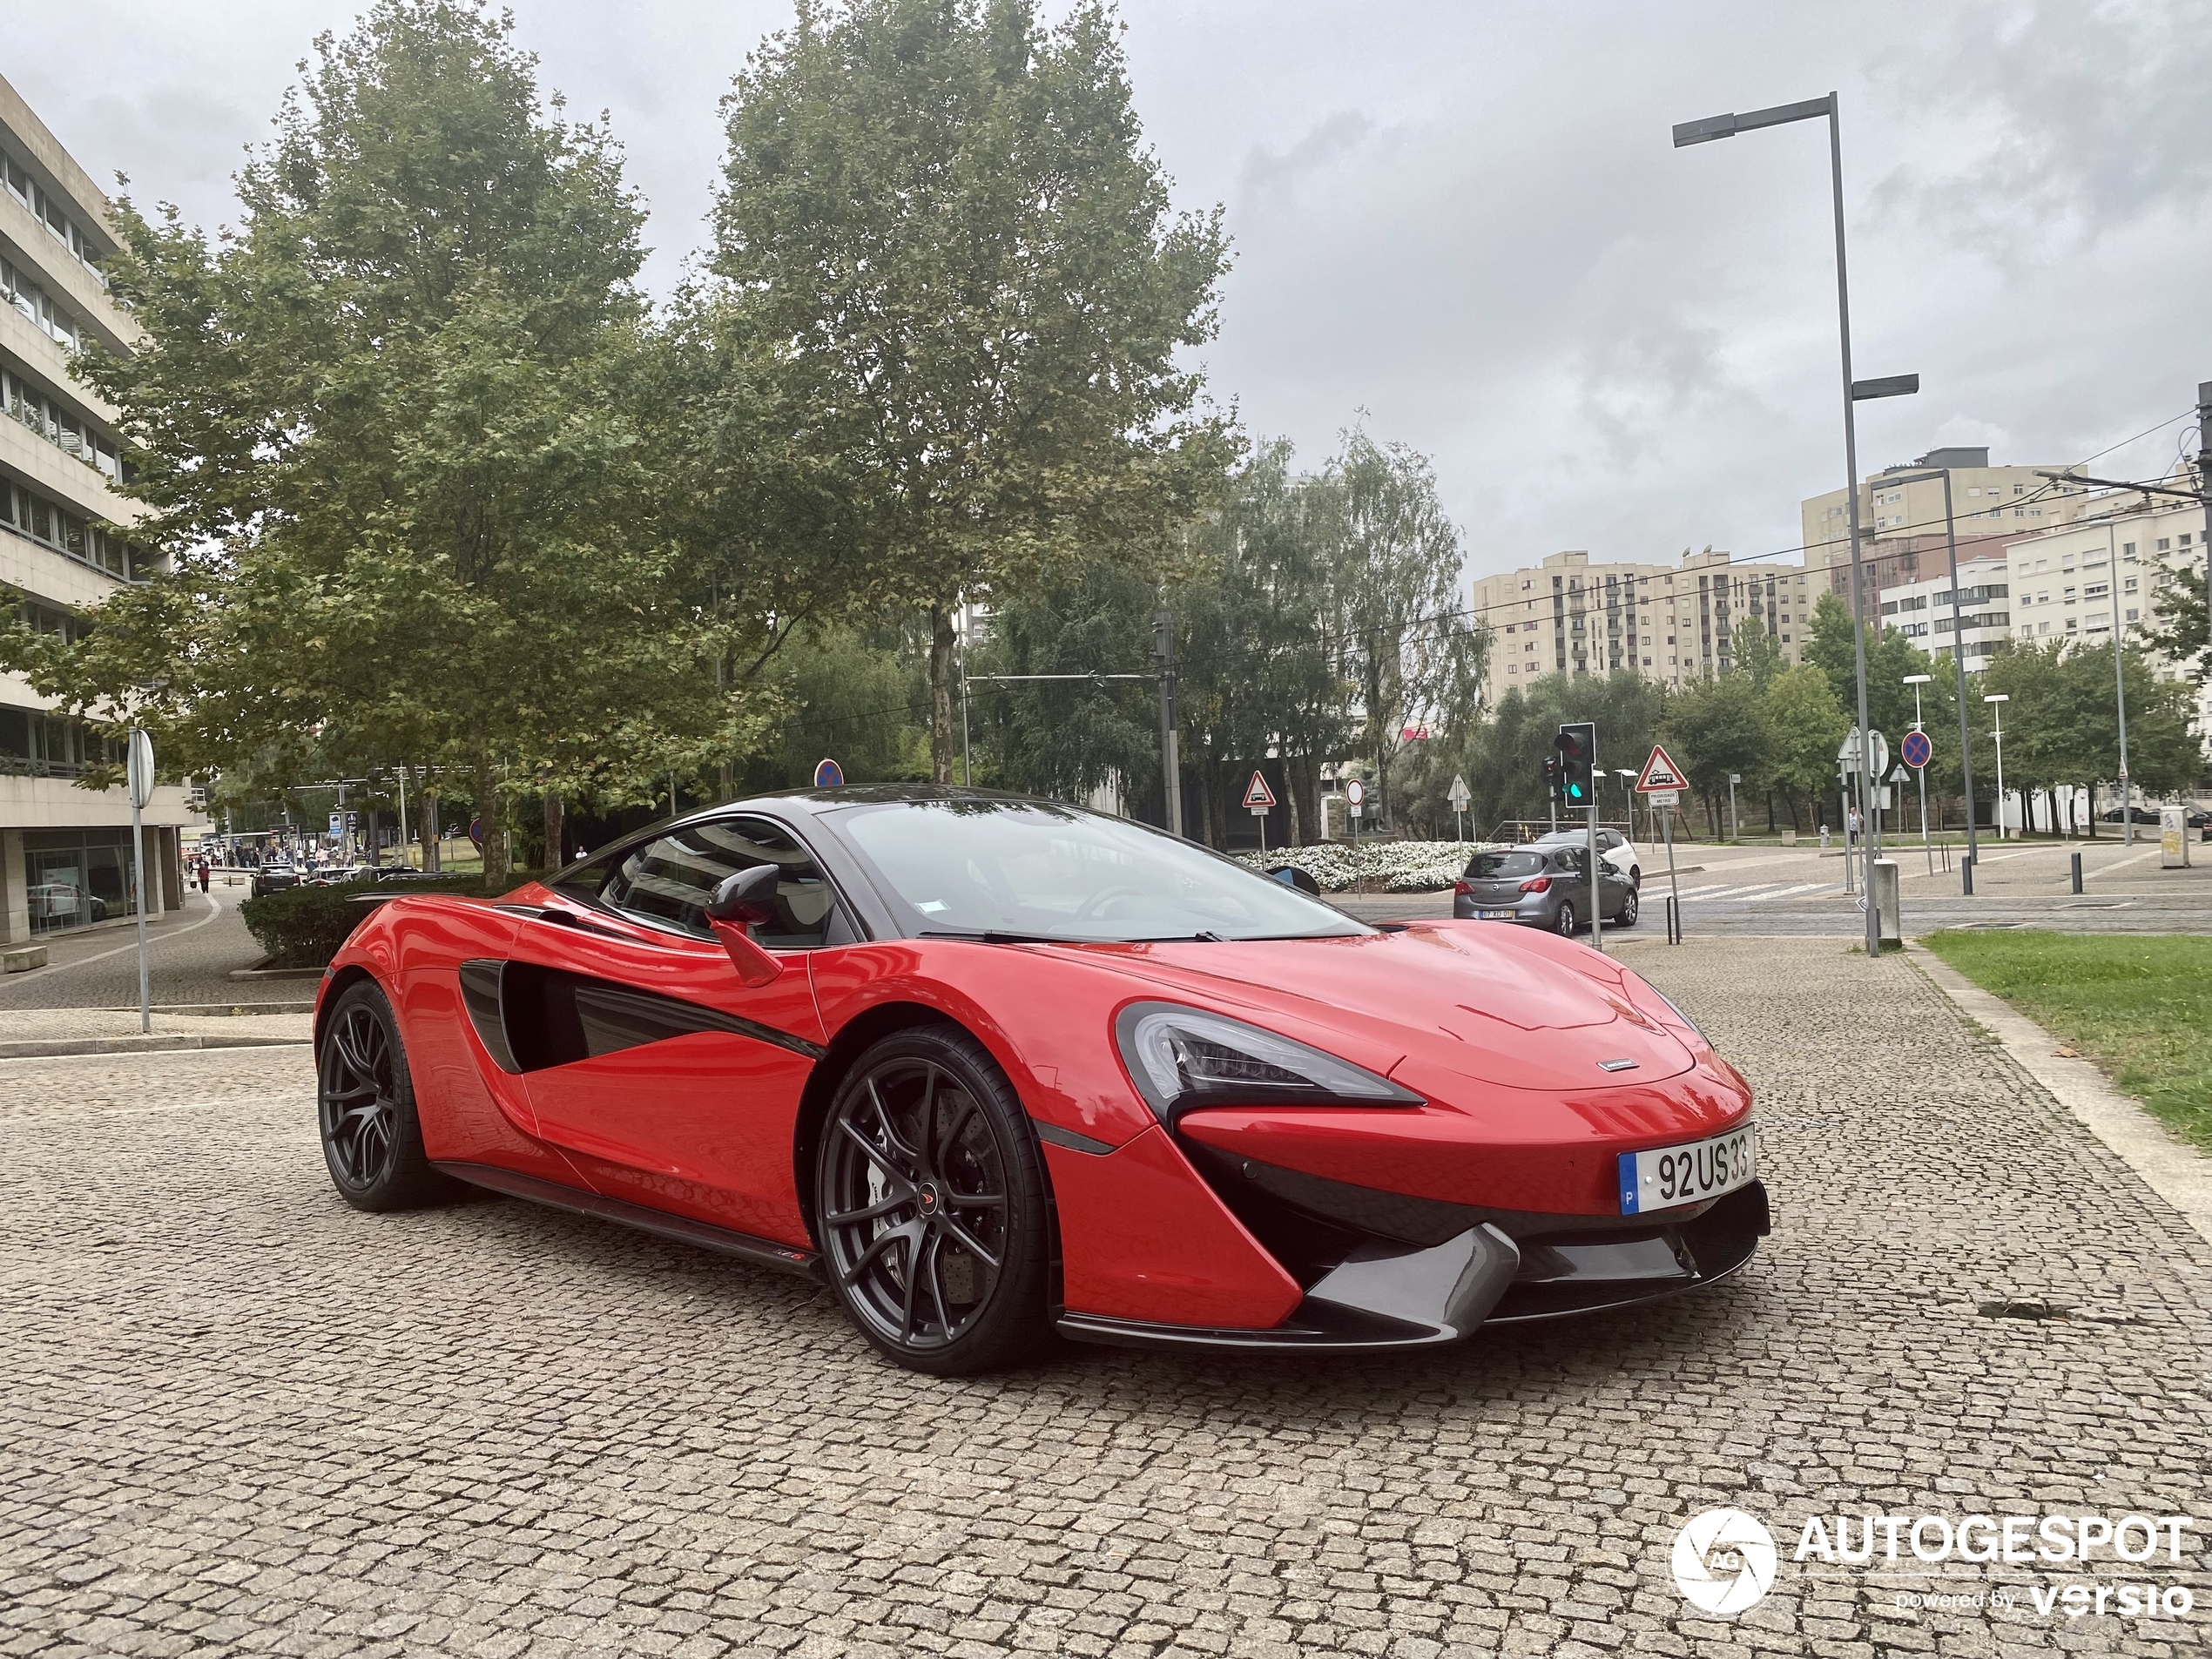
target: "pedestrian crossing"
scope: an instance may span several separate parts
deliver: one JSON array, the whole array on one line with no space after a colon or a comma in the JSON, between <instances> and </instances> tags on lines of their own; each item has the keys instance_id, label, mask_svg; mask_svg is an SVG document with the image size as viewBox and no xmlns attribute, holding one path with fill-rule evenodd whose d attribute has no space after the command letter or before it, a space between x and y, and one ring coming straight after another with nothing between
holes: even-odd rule
<instances>
[{"instance_id":1,"label":"pedestrian crossing","mask_svg":"<svg viewBox=\"0 0 2212 1659\"><path fill-rule=\"evenodd\" d=\"M1786 900L1804 900L1826 894L1841 894L1844 890L1839 882L1780 882L1756 883L1710 883L1681 888L1679 896L1686 903L1693 900L1704 903L1752 904Z\"/></svg>"}]
</instances>

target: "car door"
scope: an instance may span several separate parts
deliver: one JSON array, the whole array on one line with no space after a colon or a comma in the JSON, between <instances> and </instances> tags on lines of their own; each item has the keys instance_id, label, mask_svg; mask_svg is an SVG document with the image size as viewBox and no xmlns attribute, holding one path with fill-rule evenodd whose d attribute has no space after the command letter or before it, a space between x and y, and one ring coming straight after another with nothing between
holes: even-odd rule
<instances>
[{"instance_id":1,"label":"car door","mask_svg":"<svg viewBox=\"0 0 2212 1659\"><path fill-rule=\"evenodd\" d=\"M501 982L502 1017L515 1064L524 1075L541 1136L564 1149L602 1193L686 1215L764 1239L804 1247L807 1240L792 1166L794 1128L802 1091L825 1042L807 961L810 951L853 938L833 889L806 848L784 826L761 816L736 815L685 826L617 853L569 881L523 923ZM745 986L705 918L704 905L726 876L765 861L780 869L776 917L752 934L785 970L767 985Z\"/></svg>"}]
</instances>

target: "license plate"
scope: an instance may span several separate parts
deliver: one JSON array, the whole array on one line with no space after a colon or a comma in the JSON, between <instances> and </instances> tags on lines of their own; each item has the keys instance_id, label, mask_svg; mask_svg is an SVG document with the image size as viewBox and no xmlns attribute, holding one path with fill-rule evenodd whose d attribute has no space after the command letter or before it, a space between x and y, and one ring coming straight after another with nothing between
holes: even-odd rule
<instances>
[{"instance_id":1,"label":"license plate","mask_svg":"<svg viewBox=\"0 0 2212 1659\"><path fill-rule=\"evenodd\" d=\"M1618 1180L1622 1214L1634 1214L1673 1208L1720 1196L1748 1184L1757 1175L1757 1135L1756 1125L1748 1123L1738 1129L1705 1141L1618 1155Z\"/></svg>"},{"instance_id":2,"label":"license plate","mask_svg":"<svg viewBox=\"0 0 2212 1659\"><path fill-rule=\"evenodd\" d=\"M1477 919L1500 921L1510 921L1516 919L1517 912L1513 909L1481 908L1477 911Z\"/></svg>"}]
</instances>

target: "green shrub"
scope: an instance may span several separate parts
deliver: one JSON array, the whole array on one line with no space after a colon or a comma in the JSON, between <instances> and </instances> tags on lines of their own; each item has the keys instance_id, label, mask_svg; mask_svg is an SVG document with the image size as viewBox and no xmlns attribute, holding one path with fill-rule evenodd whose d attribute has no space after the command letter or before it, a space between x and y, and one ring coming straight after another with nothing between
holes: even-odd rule
<instances>
[{"instance_id":1,"label":"green shrub","mask_svg":"<svg viewBox=\"0 0 2212 1659\"><path fill-rule=\"evenodd\" d=\"M428 882L381 887L366 881L331 887L298 886L245 901L239 914L252 934L268 954L268 968L318 968L327 965L374 907L361 900L373 892L399 895L428 892L489 897L481 873ZM532 873L516 872L496 890L504 893L534 878Z\"/></svg>"}]
</instances>

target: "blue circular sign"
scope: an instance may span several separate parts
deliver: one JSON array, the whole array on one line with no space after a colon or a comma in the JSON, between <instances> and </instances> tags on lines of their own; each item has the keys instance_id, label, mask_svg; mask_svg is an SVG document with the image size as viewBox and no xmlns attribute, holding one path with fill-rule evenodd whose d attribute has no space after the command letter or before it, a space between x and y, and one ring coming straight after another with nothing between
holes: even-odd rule
<instances>
[{"instance_id":1,"label":"blue circular sign","mask_svg":"<svg viewBox=\"0 0 2212 1659\"><path fill-rule=\"evenodd\" d=\"M1926 734L1920 731L1911 731L1905 735L1900 745L1900 756L1905 764L1918 769L1926 765L1932 758L1932 744Z\"/></svg>"},{"instance_id":2,"label":"blue circular sign","mask_svg":"<svg viewBox=\"0 0 2212 1659\"><path fill-rule=\"evenodd\" d=\"M832 788L842 786L845 782L840 766L834 759L826 758L818 764L813 775L813 786L818 788Z\"/></svg>"}]
</instances>

